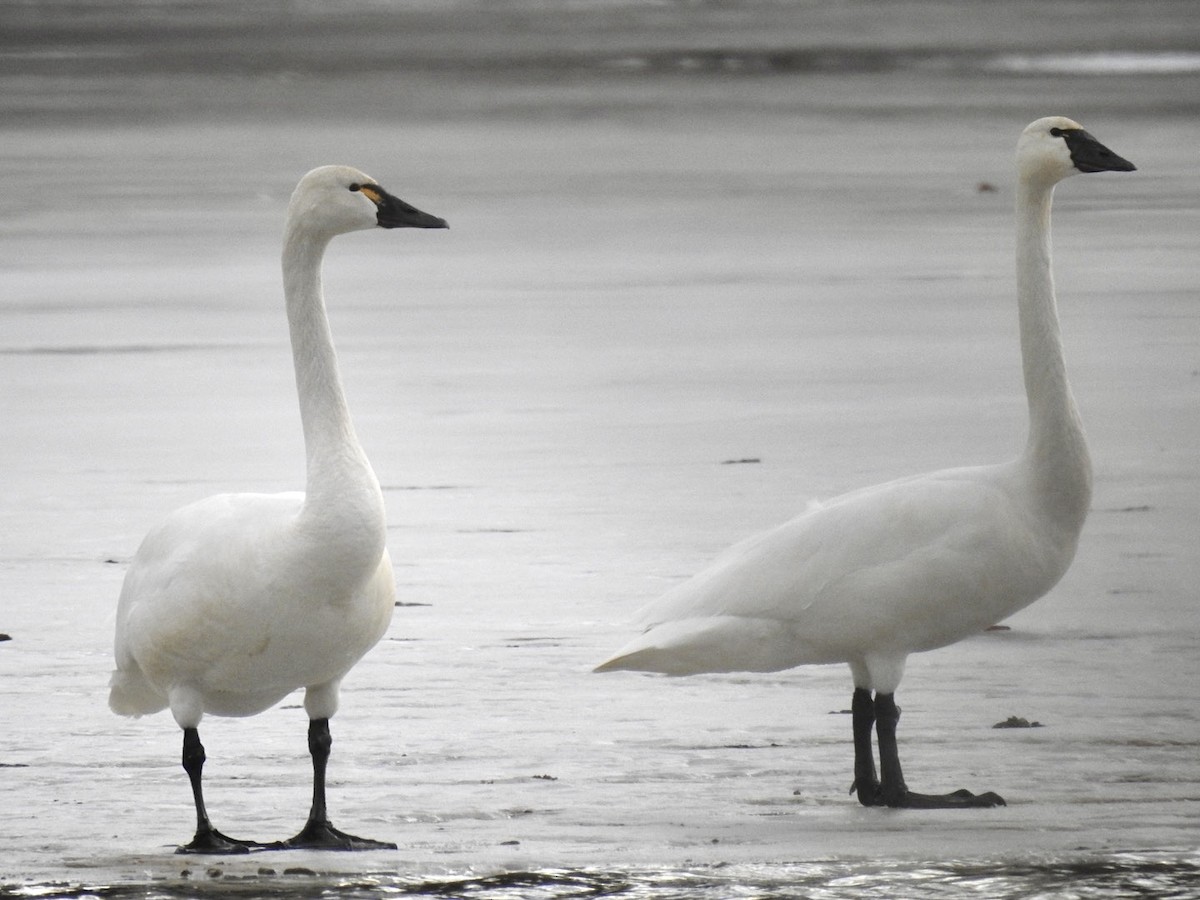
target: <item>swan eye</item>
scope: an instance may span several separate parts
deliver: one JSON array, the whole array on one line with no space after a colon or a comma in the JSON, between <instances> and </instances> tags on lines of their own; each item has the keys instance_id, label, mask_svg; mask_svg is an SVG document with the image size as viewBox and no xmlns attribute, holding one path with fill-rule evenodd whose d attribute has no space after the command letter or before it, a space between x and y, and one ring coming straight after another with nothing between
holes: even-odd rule
<instances>
[{"instance_id":1,"label":"swan eye","mask_svg":"<svg viewBox=\"0 0 1200 900\"><path fill-rule=\"evenodd\" d=\"M1064 136L1065 132L1062 128L1054 127L1049 130L1050 135L1056 137L1060 137Z\"/></svg>"},{"instance_id":2,"label":"swan eye","mask_svg":"<svg viewBox=\"0 0 1200 900\"><path fill-rule=\"evenodd\" d=\"M359 192L377 205L382 202L382 194L378 186L369 184L364 184L355 182L349 185L348 189L352 192Z\"/></svg>"}]
</instances>

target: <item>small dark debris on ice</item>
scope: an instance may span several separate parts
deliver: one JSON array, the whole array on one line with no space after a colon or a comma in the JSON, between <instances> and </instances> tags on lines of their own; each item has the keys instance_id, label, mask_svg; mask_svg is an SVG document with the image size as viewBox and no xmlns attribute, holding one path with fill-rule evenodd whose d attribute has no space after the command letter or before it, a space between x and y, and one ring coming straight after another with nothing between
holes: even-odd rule
<instances>
[{"instance_id":1,"label":"small dark debris on ice","mask_svg":"<svg viewBox=\"0 0 1200 900\"><path fill-rule=\"evenodd\" d=\"M1022 717L1011 716L1006 719L991 726L996 729L1007 728L1037 728L1044 727L1039 721L1030 721Z\"/></svg>"}]
</instances>

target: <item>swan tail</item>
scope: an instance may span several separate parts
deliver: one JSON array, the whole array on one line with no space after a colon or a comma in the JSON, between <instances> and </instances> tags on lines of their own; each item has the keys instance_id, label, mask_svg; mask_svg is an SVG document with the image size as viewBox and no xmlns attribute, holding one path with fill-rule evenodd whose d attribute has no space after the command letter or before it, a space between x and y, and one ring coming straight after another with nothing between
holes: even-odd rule
<instances>
[{"instance_id":1,"label":"swan tail","mask_svg":"<svg viewBox=\"0 0 1200 900\"><path fill-rule=\"evenodd\" d=\"M619 653L592 669L597 673L601 673L613 671L660 671L653 662L658 648L648 648L625 653Z\"/></svg>"},{"instance_id":2,"label":"swan tail","mask_svg":"<svg viewBox=\"0 0 1200 900\"><path fill-rule=\"evenodd\" d=\"M168 706L168 698L153 688L145 678L140 669L136 667L132 670L118 669L113 671L110 681L109 707L113 712L120 715L136 717L160 711Z\"/></svg>"},{"instance_id":3,"label":"swan tail","mask_svg":"<svg viewBox=\"0 0 1200 900\"><path fill-rule=\"evenodd\" d=\"M653 626L593 670L599 672L626 670L652 672L675 676L742 671L776 671L796 665L805 660L793 658L796 641L780 623L769 620L729 616L714 616L663 622Z\"/></svg>"},{"instance_id":4,"label":"swan tail","mask_svg":"<svg viewBox=\"0 0 1200 900\"><path fill-rule=\"evenodd\" d=\"M614 671L638 671L672 675L692 674L695 668L684 664L684 660L691 655L686 637L677 633L679 629L676 623L654 626L628 643L615 654L593 669L598 673Z\"/></svg>"}]
</instances>

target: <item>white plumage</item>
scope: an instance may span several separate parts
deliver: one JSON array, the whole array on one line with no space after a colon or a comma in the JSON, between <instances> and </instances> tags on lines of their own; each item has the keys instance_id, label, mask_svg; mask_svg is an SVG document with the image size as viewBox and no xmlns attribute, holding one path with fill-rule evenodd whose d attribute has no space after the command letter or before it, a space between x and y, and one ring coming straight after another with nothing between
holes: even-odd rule
<instances>
[{"instance_id":1,"label":"white plumage","mask_svg":"<svg viewBox=\"0 0 1200 900\"><path fill-rule=\"evenodd\" d=\"M283 259L284 288L307 456L307 491L276 494L223 494L180 508L146 536L127 571L118 607L110 707L119 714L137 716L169 708L184 733L184 764L192 783L197 815L197 834L183 852L242 852L262 844L228 838L211 827L200 790L204 751L197 732L203 715L250 716L268 708L299 687L304 689L314 767L314 802L306 828L290 841L275 845L355 849L392 846L347 835L328 824L323 780L329 751L328 719L337 711L339 681L385 633L394 607L394 578L387 551L384 505L379 483L357 439L344 398L321 289L320 268L326 245L337 234L377 227L446 228L445 222L406 205L360 171L329 165L305 174L291 198L285 229Z\"/></svg>"},{"instance_id":2,"label":"white plumage","mask_svg":"<svg viewBox=\"0 0 1200 900\"><path fill-rule=\"evenodd\" d=\"M956 642L1020 610L1048 591L1064 574L1073 558L1091 497L1091 463L1075 403L1067 381L1055 303L1050 256L1050 208L1055 183L1074 173L1134 169L1069 119L1051 116L1030 124L1021 135L1017 152L1017 280L1021 346L1030 418L1028 443L1018 459L998 465L952 469L898 480L839 496L776 528L735 545L704 570L649 605L640 616L646 630L597 668L601 671L628 669L683 675L705 672L775 671L803 664L847 662L855 684L856 787L862 804L901 806L984 806L1004 803L996 794L921 795L906 790L893 740L899 712L893 701L908 655ZM877 781L870 741L871 726L878 728L884 779Z\"/></svg>"}]
</instances>

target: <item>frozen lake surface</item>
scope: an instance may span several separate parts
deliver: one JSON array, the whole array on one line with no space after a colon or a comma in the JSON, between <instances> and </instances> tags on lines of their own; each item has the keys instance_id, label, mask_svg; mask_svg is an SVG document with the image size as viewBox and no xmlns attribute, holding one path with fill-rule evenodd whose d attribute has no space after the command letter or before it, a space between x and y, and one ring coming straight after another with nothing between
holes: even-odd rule
<instances>
[{"instance_id":1,"label":"frozen lake surface","mask_svg":"<svg viewBox=\"0 0 1200 900\"><path fill-rule=\"evenodd\" d=\"M154 40L161 56L129 62L102 16L82 51L49 25L0 57L5 152L0 161L0 472L0 745L0 897L577 897L1200 897L1200 613L1198 609L1200 309L1200 182L1195 178L1200 73L994 72L969 60L1098 46L1097 32L1029 20L961 34L948 52L910 54L923 25L952 8L1006 5L913 3L881 25L866 4L814 4L811 41L861 47L853 58L805 64L745 48L804 44L803 9L786 4L671 20L660 4L578 4L579 28L544 5L511 3L470 26L429 3L415 20L386 14L361 70L327 70L337 36L312 48L242 27L205 44L217 61L171 54L171 29ZM346 679L330 768L330 812L342 828L400 845L375 854L261 853L242 859L176 857L194 822L176 727L168 715L120 720L106 706L115 602L126 564L146 530L174 507L221 490L291 490L303 484L303 454L278 276L278 235L288 194L303 171L328 161L358 165L409 202L450 220L451 231L341 237L328 253L325 288L353 415L386 493L400 604L387 637ZM912 659L899 695L906 776L915 790L997 790L1009 807L969 812L863 810L851 797L850 675L842 666L675 680L589 671L628 636L633 612L737 539L791 517L813 499L915 471L1008 458L1025 437L1012 272L1010 157L1021 127L1050 112L1074 116L1140 171L1070 180L1057 190L1054 249L1068 363L1096 461L1095 503L1073 568L1051 594L992 633ZM265 841L294 833L308 808L310 773L298 696L251 720L205 719L206 793L218 828ZM1195 50L1197 27L1153 2L1127 37L1131 52ZM554 58L519 40L521 15L544 16ZM418 62L388 69L389 36ZM1011 715L1041 727L993 730Z\"/></svg>"}]
</instances>

